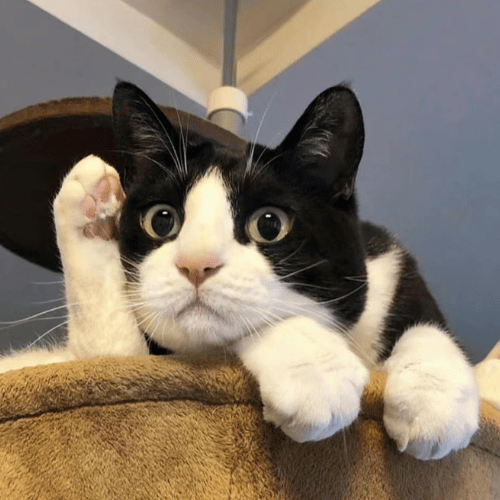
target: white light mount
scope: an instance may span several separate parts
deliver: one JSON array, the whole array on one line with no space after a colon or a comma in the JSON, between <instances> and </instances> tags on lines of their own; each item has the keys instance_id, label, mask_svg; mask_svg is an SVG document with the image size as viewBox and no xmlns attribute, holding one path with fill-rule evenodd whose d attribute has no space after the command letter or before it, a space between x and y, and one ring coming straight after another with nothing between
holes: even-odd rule
<instances>
[{"instance_id":1,"label":"white light mount","mask_svg":"<svg viewBox=\"0 0 500 500\"><path fill-rule=\"evenodd\" d=\"M246 94L236 87L236 63L235 50L237 18L238 0L225 0L224 11L224 30L222 72L222 86L214 90L209 96L207 108L207 116L210 121L238 135L241 135L249 115L248 110L248 100Z\"/></svg>"},{"instance_id":2,"label":"white light mount","mask_svg":"<svg viewBox=\"0 0 500 500\"><path fill-rule=\"evenodd\" d=\"M238 88L231 86L223 86L216 89L209 95L207 109L207 116L209 120L224 128L225 128L238 135L240 135L249 115L248 110L248 100L246 94Z\"/></svg>"}]
</instances>

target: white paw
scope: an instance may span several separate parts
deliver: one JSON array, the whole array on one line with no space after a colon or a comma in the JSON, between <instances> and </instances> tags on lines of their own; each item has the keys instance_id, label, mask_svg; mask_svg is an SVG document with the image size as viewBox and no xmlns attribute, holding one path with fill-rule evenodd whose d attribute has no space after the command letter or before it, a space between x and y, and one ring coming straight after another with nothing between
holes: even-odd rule
<instances>
[{"instance_id":1,"label":"white paw","mask_svg":"<svg viewBox=\"0 0 500 500\"><path fill-rule=\"evenodd\" d=\"M58 246L62 257L68 313L68 348L78 359L106 355L135 355L148 353L145 340L140 332L134 315L126 299L125 291L126 277L121 262L117 238L117 223L125 196L116 170L96 156L89 156L77 163L66 177L54 203L54 213Z\"/></svg>"},{"instance_id":2,"label":"white paw","mask_svg":"<svg viewBox=\"0 0 500 500\"><path fill-rule=\"evenodd\" d=\"M116 237L117 221L124 198L124 194L116 170L96 156L88 156L75 165L65 179L54 203L54 214L59 247L63 250L65 244L74 239L78 240L95 238L103 240L111 240Z\"/></svg>"},{"instance_id":3,"label":"white paw","mask_svg":"<svg viewBox=\"0 0 500 500\"><path fill-rule=\"evenodd\" d=\"M357 356L350 351L345 340L337 333L328 330L309 318L290 318L255 338L246 338L239 342L237 352L245 365L258 380L264 407L264 418L280 428L290 437L297 442L318 441L329 437L352 423L358 415L363 390L369 379L369 372Z\"/></svg>"},{"instance_id":4,"label":"white paw","mask_svg":"<svg viewBox=\"0 0 500 500\"><path fill-rule=\"evenodd\" d=\"M428 331L422 338L421 347L409 344L386 363L388 374L384 397L384 423L389 436L394 439L399 450L422 460L439 459L454 451L467 447L479 424L479 402L478 393L471 366L466 362L458 348L448 338L428 335Z\"/></svg>"},{"instance_id":5,"label":"white paw","mask_svg":"<svg viewBox=\"0 0 500 500\"><path fill-rule=\"evenodd\" d=\"M479 389L480 397L495 406L500 411L500 342L498 342L489 355L481 362L476 365L474 370Z\"/></svg>"}]
</instances>

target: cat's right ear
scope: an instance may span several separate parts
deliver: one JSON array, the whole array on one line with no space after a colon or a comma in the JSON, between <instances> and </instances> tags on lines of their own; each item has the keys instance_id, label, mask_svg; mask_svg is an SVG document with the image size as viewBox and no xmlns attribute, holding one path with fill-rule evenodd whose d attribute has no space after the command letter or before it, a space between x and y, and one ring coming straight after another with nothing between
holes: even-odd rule
<instances>
[{"instance_id":1,"label":"cat's right ear","mask_svg":"<svg viewBox=\"0 0 500 500\"><path fill-rule=\"evenodd\" d=\"M335 197L341 196L346 199L350 198L354 190L354 184L359 163L362 155L364 142L364 128L361 108L353 91L346 84L341 84L324 91L310 104L276 151L291 154L291 165L292 171L287 173L300 181L301 185L326 189Z\"/></svg>"},{"instance_id":2,"label":"cat's right ear","mask_svg":"<svg viewBox=\"0 0 500 500\"><path fill-rule=\"evenodd\" d=\"M168 168L170 164L175 164L179 154L176 148L179 143L176 131L164 114L152 100L139 88L129 82L119 82L115 88L113 96L113 127L116 151L119 159L118 167L125 192L128 192L134 181L142 176L147 168L151 168L151 164L161 163Z\"/></svg>"}]
</instances>

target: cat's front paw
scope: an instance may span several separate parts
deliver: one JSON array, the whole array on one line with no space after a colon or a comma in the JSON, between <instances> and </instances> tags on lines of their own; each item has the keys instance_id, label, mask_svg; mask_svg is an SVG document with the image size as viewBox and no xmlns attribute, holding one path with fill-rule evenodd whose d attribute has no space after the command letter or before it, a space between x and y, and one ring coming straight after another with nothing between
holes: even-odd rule
<instances>
[{"instance_id":1,"label":"cat's front paw","mask_svg":"<svg viewBox=\"0 0 500 500\"><path fill-rule=\"evenodd\" d=\"M362 392L369 379L369 372L356 355L351 352L345 340L339 334L326 329L311 319L305 318L292 318L285 321L254 338L244 338L238 345L237 352L245 365L258 380L264 407L264 419L281 428L290 437L297 442L318 441L329 437L352 423L358 416Z\"/></svg>"},{"instance_id":2,"label":"cat's front paw","mask_svg":"<svg viewBox=\"0 0 500 500\"><path fill-rule=\"evenodd\" d=\"M473 384L460 385L450 382L446 383L433 377L420 374L408 374L407 380L403 377L399 380L389 380L386 388L385 397L384 423L389 436L396 441L398 449L422 460L439 459L454 451L467 447L478 426L478 398Z\"/></svg>"},{"instance_id":3,"label":"cat's front paw","mask_svg":"<svg viewBox=\"0 0 500 500\"><path fill-rule=\"evenodd\" d=\"M384 396L384 423L389 436L396 441L397 448L421 460L440 459L454 451L467 447L479 424L479 403L478 392L472 369L451 340L428 335L421 338L428 351L423 357L418 351L419 346L414 346L405 353L410 344L400 351L393 360L389 359L386 365L388 376ZM450 345L444 350L439 344L446 342Z\"/></svg>"},{"instance_id":4,"label":"cat's front paw","mask_svg":"<svg viewBox=\"0 0 500 500\"><path fill-rule=\"evenodd\" d=\"M54 214L59 247L63 251L66 244L73 240L92 239L111 240L116 238L117 221L124 198L124 193L122 189L118 174L115 169L96 156L88 156L75 165L65 179L54 203Z\"/></svg>"}]
</instances>

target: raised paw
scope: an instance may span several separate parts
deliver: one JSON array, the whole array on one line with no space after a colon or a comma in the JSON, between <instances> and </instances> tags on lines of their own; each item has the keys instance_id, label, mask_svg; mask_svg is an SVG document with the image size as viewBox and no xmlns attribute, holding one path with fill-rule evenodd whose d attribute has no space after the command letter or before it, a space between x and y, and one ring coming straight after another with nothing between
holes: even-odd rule
<instances>
[{"instance_id":1,"label":"raised paw","mask_svg":"<svg viewBox=\"0 0 500 500\"><path fill-rule=\"evenodd\" d=\"M124 199L124 195L116 170L97 157L90 156L77 163L66 177L53 205L58 245L60 251L63 269L66 299L68 306L68 349L77 359L105 355L135 355L148 353L146 342L138 327L136 319L124 295L126 283L126 278L122 264L116 234L117 222Z\"/></svg>"},{"instance_id":2,"label":"raised paw","mask_svg":"<svg viewBox=\"0 0 500 500\"><path fill-rule=\"evenodd\" d=\"M124 198L124 193L120 183L119 177L115 169L96 156L89 156L77 163L66 177L54 203L54 213L59 246L64 245L66 240L74 238L96 238L104 240L116 239L118 218Z\"/></svg>"},{"instance_id":3,"label":"raised paw","mask_svg":"<svg viewBox=\"0 0 500 500\"><path fill-rule=\"evenodd\" d=\"M283 432L297 442L318 441L329 437L352 423L358 416L362 392L369 378L369 372L357 356L350 351L344 339L338 334L324 328L309 318L291 318L274 327L257 339L243 339L239 344L237 352L245 365L258 380L264 407L264 419L283 429Z\"/></svg>"}]
</instances>

